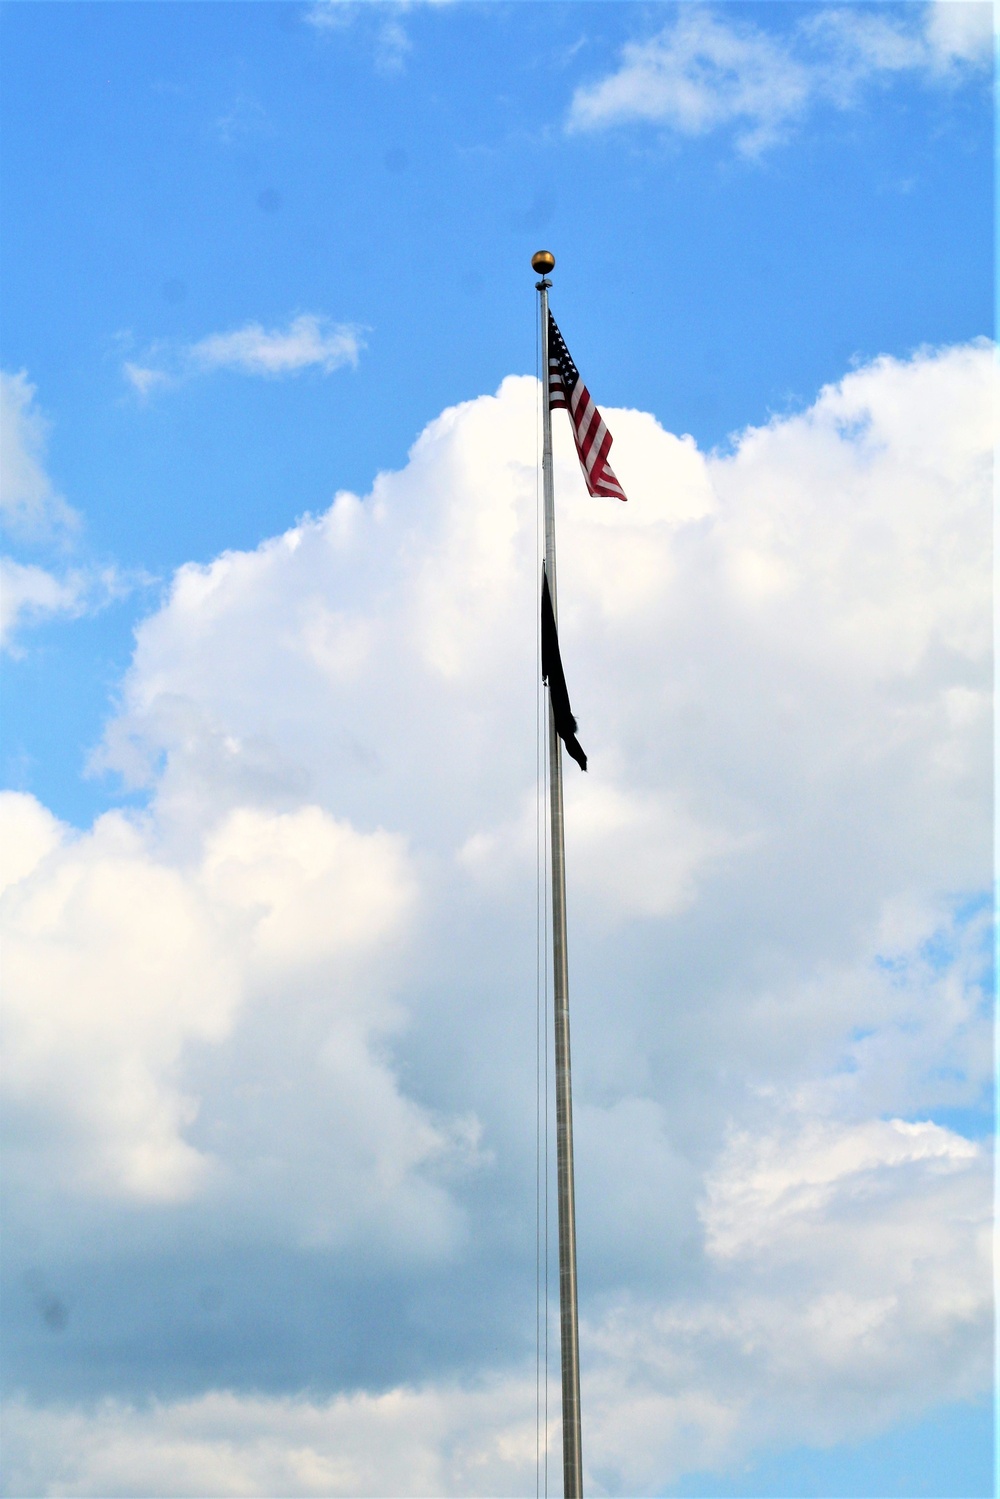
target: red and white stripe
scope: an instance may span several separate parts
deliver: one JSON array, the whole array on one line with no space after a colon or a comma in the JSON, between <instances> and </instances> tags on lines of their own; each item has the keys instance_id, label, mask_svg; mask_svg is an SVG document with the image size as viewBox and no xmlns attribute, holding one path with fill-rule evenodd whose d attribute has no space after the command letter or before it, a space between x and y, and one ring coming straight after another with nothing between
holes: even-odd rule
<instances>
[{"instance_id":1,"label":"red and white stripe","mask_svg":"<svg viewBox=\"0 0 1000 1499\"><path fill-rule=\"evenodd\" d=\"M612 444L612 437L574 363L562 336L550 312L549 319L549 409L566 408L569 414L583 474L590 494L626 500L626 496L608 462L608 454Z\"/></svg>"},{"instance_id":2,"label":"red and white stripe","mask_svg":"<svg viewBox=\"0 0 1000 1499\"><path fill-rule=\"evenodd\" d=\"M626 496L607 460L613 438L582 379L575 385L570 398L569 411L577 449L588 490L592 496L605 496L625 501Z\"/></svg>"}]
</instances>

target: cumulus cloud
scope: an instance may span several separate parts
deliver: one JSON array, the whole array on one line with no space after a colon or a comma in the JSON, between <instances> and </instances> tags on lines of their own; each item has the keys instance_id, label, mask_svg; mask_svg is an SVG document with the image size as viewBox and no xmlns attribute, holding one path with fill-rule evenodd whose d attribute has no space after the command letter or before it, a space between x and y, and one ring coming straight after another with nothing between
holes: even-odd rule
<instances>
[{"instance_id":1,"label":"cumulus cloud","mask_svg":"<svg viewBox=\"0 0 1000 1499\"><path fill-rule=\"evenodd\" d=\"M653 1302L629 1297L588 1328L594 1424L590 1439L595 1470L615 1493L652 1493L685 1469L715 1469L744 1460L757 1442L822 1444L877 1432L901 1414L987 1390L990 1382L990 1156L983 1148L935 1126L886 1119L847 1129L786 1120L775 1134L732 1138L708 1177L702 1211L712 1295Z\"/></svg>"},{"instance_id":2,"label":"cumulus cloud","mask_svg":"<svg viewBox=\"0 0 1000 1499\"><path fill-rule=\"evenodd\" d=\"M194 867L157 857L150 829L142 820L109 813L87 835L72 835L29 796L7 793L0 797L3 843L15 860L2 901L8 994L3 1021L11 1169L16 1175L22 1120L45 1121L47 1174L71 1194L101 1194L169 1204L208 1189L214 1169L230 1175L216 1190L246 1194L275 1171L283 1153L285 1182L302 1176L294 1157L307 1116L318 1102L336 1141L336 1159L325 1164L324 1201L299 1202L301 1232L316 1242L378 1232L378 1215L389 1213L395 1226L412 1213L411 1235L418 1238L420 1184L408 1179L427 1159L447 1154L451 1142L422 1111L403 1098L374 1048L398 1020L375 981L378 952L388 943L399 951L417 892L402 841L385 833L360 834L311 806L280 816L241 808L211 830ZM197 1144L189 1138L201 1103L182 1086L184 1051L220 1047L240 1028L253 1032L270 1056L269 1076L250 1109L230 1108L227 1121L204 1117ZM281 1098L295 1078L301 1084L314 1071L312 1103ZM278 1118L285 1110L294 1125L283 1145ZM219 1128L225 1129L225 1163L212 1148ZM441 1215L430 1188L424 1206L432 1218ZM293 1037L285 1033L289 1006L295 1010ZM26 1152L37 1171L37 1143Z\"/></svg>"},{"instance_id":3,"label":"cumulus cloud","mask_svg":"<svg viewBox=\"0 0 1000 1499\"><path fill-rule=\"evenodd\" d=\"M639 411L608 411L627 507L586 495L567 424L556 424L561 645L591 772L568 779L569 867L588 1482L609 1492L657 1492L684 1470L738 1462L762 1442L837 1441L988 1386L988 1151L975 1130L958 1135L939 1109L981 1110L989 1084L989 571L994 350L984 342L872 362L822 391L809 409L747 430L710 456ZM109 1404L92 1421L22 1403L13 1416L22 1481L73 1488L155 1489L161 1452L175 1491L388 1492L405 1469L409 1492L519 1492L534 1479L534 1371L523 1363L532 1314L527 1300L502 1337L491 1323L505 1277L532 1278L538 549L535 381L510 377L497 392L446 411L419 437L405 467L256 548L179 569L163 607L143 622L99 762L149 793L149 809L70 833L27 797L8 802L26 849L4 898L15 956L8 1025L17 1178L50 1215L72 1201L187 1215L221 1245L268 1243L329 1257L323 1293L392 1261L416 1301L428 1265L444 1266L466 1340L395 1376L391 1342L441 1323L440 1306L394 1317L379 1375L331 1377L304 1353L273 1398L259 1395L259 1368L229 1364L234 1391L140 1407ZM126 1215L133 1245L153 1232ZM346 1430L370 1433L355 1458Z\"/></svg>"},{"instance_id":4,"label":"cumulus cloud","mask_svg":"<svg viewBox=\"0 0 1000 1499\"><path fill-rule=\"evenodd\" d=\"M534 1477L533 1384L522 1379L490 1382L486 1389L397 1389L378 1395L360 1393L332 1400L245 1398L221 1393L140 1411L109 1402L91 1419L15 1406L9 1414L16 1433L7 1452L9 1477L23 1493L50 1477L52 1452L75 1454L60 1476L63 1493L126 1492L185 1494L275 1495L490 1494L511 1492L511 1474Z\"/></svg>"},{"instance_id":5,"label":"cumulus cloud","mask_svg":"<svg viewBox=\"0 0 1000 1499\"><path fill-rule=\"evenodd\" d=\"M752 157L781 139L811 106L824 102L850 108L864 86L905 71L938 82L954 82L970 69L989 64L993 48L991 7L976 0L934 0L906 15L847 5L813 12L786 36L772 34L751 23L726 20L706 6L682 6L674 21L648 40L626 43L619 68L601 80L576 89L568 119L569 130L587 131L633 122L658 123L681 135L700 136L727 125L735 130L738 150Z\"/></svg>"},{"instance_id":6,"label":"cumulus cloud","mask_svg":"<svg viewBox=\"0 0 1000 1499\"><path fill-rule=\"evenodd\" d=\"M186 1035L210 1041L225 1035L234 1003L234 980L225 954L215 954L206 922L192 895L172 873L143 859L138 836L122 817L111 814L58 859L55 846L63 841L43 809L31 798L7 793L2 804L5 840L34 843L44 868L22 876L8 893L5 911L9 991L4 1016L8 1103L17 1114L47 1110L57 1151L53 1156L65 1186L127 1191L162 1201L185 1196L194 1187L203 1160L180 1136L181 1127L192 1122L197 1105L169 1082Z\"/></svg>"},{"instance_id":7,"label":"cumulus cloud","mask_svg":"<svg viewBox=\"0 0 1000 1499\"><path fill-rule=\"evenodd\" d=\"M583 1324L585 1479L589 1493L656 1494L687 1471L743 1462L762 1440L822 1443L875 1432L900 1413L942 1399L960 1399L987 1387L990 1379L990 1169L983 1149L939 1127L886 1120L850 1130L809 1126L761 1139L734 1136L708 1180L703 1210L708 1256L716 1270L711 1296L646 1302L628 1298ZM535 1479L534 1369L521 1368L470 1383L446 1381L320 1399L211 1392L197 1398L139 1406L108 1400L91 1415L10 1402L5 1460L11 1492L38 1492L58 1474L60 1492L288 1495L485 1495L530 1492ZM558 1422L548 1432L552 1468L558 1466Z\"/></svg>"},{"instance_id":8,"label":"cumulus cloud","mask_svg":"<svg viewBox=\"0 0 1000 1499\"><path fill-rule=\"evenodd\" d=\"M356 367L363 342L362 330L352 325L332 324L329 319L313 314L302 314L292 319L287 328L267 330L259 323L251 323L230 332L213 334L175 351L154 344L144 363L128 360L123 363L123 375L141 398L195 374L225 370L274 378L316 367L326 375L345 365Z\"/></svg>"}]
</instances>

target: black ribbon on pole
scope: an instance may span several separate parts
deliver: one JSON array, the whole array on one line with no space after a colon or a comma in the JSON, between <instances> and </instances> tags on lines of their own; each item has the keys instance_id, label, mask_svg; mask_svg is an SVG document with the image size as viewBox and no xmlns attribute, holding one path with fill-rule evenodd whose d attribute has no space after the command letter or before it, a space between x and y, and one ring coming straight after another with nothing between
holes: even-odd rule
<instances>
[{"instance_id":1,"label":"black ribbon on pole","mask_svg":"<svg viewBox=\"0 0 1000 1499\"><path fill-rule=\"evenodd\" d=\"M569 754L584 772L587 768L587 757L576 736L577 722L572 712L561 659L557 630L546 573L543 566L541 609L541 670L543 683L548 683L554 725Z\"/></svg>"}]
</instances>

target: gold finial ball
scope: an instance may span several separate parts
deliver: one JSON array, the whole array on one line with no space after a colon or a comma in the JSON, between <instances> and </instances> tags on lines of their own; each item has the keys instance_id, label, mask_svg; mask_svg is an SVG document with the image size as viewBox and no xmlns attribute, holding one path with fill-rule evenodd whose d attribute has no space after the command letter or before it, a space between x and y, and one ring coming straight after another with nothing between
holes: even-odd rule
<instances>
[{"instance_id":1,"label":"gold finial ball","mask_svg":"<svg viewBox=\"0 0 1000 1499\"><path fill-rule=\"evenodd\" d=\"M532 258L531 263L535 272L542 276L546 276L554 269L555 263L555 257L548 251L541 250L535 253Z\"/></svg>"}]
</instances>

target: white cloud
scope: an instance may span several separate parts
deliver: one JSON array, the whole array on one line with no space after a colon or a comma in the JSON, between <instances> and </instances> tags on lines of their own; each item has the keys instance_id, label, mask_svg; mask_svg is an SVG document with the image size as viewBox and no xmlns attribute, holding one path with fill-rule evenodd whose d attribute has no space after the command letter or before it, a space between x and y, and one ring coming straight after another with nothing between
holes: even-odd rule
<instances>
[{"instance_id":1,"label":"white cloud","mask_svg":"<svg viewBox=\"0 0 1000 1499\"><path fill-rule=\"evenodd\" d=\"M815 85L817 97L827 93L846 107L853 101L860 86L879 77L906 72L922 73L930 82L956 83L971 69L990 65L993 49L993 7L979 0L933 0L915 11L915 20L855 5L817 11L802 28L803 39L821 51Z\"/></svg>"},{"instance_id":2,"label":"white cloud","mask_svg":"<svg viewBox=\"0 0 1000 1499\"><path fill-rule=\"evenodd\" d=\"M836 1010L834 973L872 964L886 910L909 890L933 894L921 931L940 926L939 896L986 885L987 846L970 808L988 803L989 583L984 561L990 479L992 351L975 345L900 361L881 360L823 392L810 411L743 434L731 456L704 457L639 413L614 413L617 463L631 501L621 514L583 496L568 435L557 428L558 481L566 500L560 545L563 650L592 776L571 781L574 889L591 914L613 923L735 899L740 877L775 891L767 906L793 948L831 930L830 903L840 908L828 959L812 975ZM179 572L168 607L141 627L121 716L110 728L102 760L140 783L155 774L158 804L177 826L200 827L211 811L230 802L311 795L363 824L376 817L493 888L527 877L534 857L532 728L536 702L523 668L532 655L535 577L533 383L509 379L499 394L445 413L420 439L404 472L380 477L368 502L341 494L330 512L259 548Z\"/></svg>"},{"instance_id":3,"label":"white cloud","mask_svg":"<svg viewBox=\"0 0 1000 1499\"><path fill-rule=\"evenodd\" d=\"M0 513L4 526L20 539L30 541L48 541L75 531L79 525L79 517L56 491L43 465L47 424L36 403L36 388L30 384L24 371L14 375L0 371Z\"/></svg>"},{"instance_id":4,"label":"white cloud","mask_svg":"<svg viewBox=\"0 0 1000 1499\"><path fill-rule=\"evenodd\" d=\"M727 125L735 129L739 151L752 157L776 142L815 104L826 101L845 109L854 103L862 86L895 73L912 72L936 81L959 78L966 69L988 63L992 55L991 7L979 0L935 0L904 15L854 5L814 11L784 38L742 21L730 22L703 5L681 6L674 22L649 39L625 44L619 69L598 81L578 88L571 104L567 127L583 131L632 122L661 124L681 135L700 136Z\"/></svg>"},{"instance_id":5,"label":"white cloud","mask_svg":"<svg viewBox=\"0 0 1000 1499\"><path fill-rule=\"evenodd\" d=\"M317 3L310 5L304 13L305 22L319 31L340 29L353 19L357 7L354 0L317 0Z\"/></svg>"},{"instance_id":6,"label":"white cloud","mask_svg":"<svg viewBox=\"0 0 1000 1499\"><path fill-rule=\"evenodd\" d=\"M690 1469L720 1469L745 1460L762 1441L817 1443L868 1435L899 1414L988 1388L990 1373L990 1171L984 1151L944 1129L889 1120L849 1130L805 1128L756 1139L735 1136L710 1175L704 1211L709 1256L718 1269L711 1298L625 1299L583 1325L585 1488L596 1493L655 1494ZM319 1400L212 1392L192 1399L136 1407L108 1400L95 1411L38 1408L23 1400L7 1402L5 1448L8 1492L41 1492L54 1483L63 1494L492 1495L530 1492L535 1478L535 1369L515 1369L467 1383L443 1381ZM559 1430L554 1420L549 1432L551 1472L558 1471Z\"/></svg>"},{"instance_id":7,"label":"white cloud","mask_svg":"<svg viewBox=\"0 0 1000 1499\"><path fill-rule=\"evenodd\" d=\"M125 378L140 397L146 398L156 389L168 387L173 383L171 376L161 369L138 364L132 361L125 361L122 367Z\"/></svg>"},{"instance_id":8,"label":"white cloud","mask_svg":"<svg viewBox=\"0 0 1000 1499\"><path fill-rule=\"evenodd\" d=\"M242 374L278 377L317 367L326 375L345 365L356 367L363 342L362 330L352 325L332 324L328 319L314 314L302 314L292 319L287 328L268 330L256 322L228 332L209 335L183 348L170 350L155 344L142 363L125 361L122 368L126 379L141 398L191 375L229 369Z\"/></svg>"},{"instance_id":9,"label":"white cloud","mask_svg":"<svg viewBox=\"0 0 1000 1499\"><path fill-rule=\"evenodd\" d=\"M56 574L34 564L21 563L7 556L0 556L0 648L10 655L17 656L22 652L18 634L28 626L61 615L72 619L95 613L128 593L134 584L114 568L72 568Z\"/></svg>"},{"instance_id":10,"label":"white cloud","mask_svg":"<svg viewBox=\"0 0 1000 1499\"><path fill-rule=\"evenodd\" d=\"M85 579L80 573L64 575L62 579L36 565L20 563L3 556L0 560L0 644L7 650L15 649L13 639L16 629L27 622L60 614L76 616L84 612Z\"/></svg>"},{"instance_id":11,"label":"white cloud","mask_svg":"<svg viewBox=\"0 0 1000 1499\"><path fill-rule=\"evenodd\" d=\"M410 1217L411 1248L445 1241L453 1226L435 1188L409 1179L424 1163L451 1153L469 1127L460 1120L443 1130L400 1095L374 1048L399 1022L376 978L385 944L400 953L417 891L401 840L384 833L361 834L310 806L281 816L241 808L210 829L195 865L159 857L149 823L112 812L82 836L61 827L28 795L0 795L3 841L20 861L1 901L6 940L5 1059L8 1106L18 1119L44 1120L48 1176L72 1194L101 1194L167 1203L202 1193L221 1172L215 1190L241 1198L274 1173L282 1156L300 1234L314 1242L344 1241L362 1230L374 1236ZM248 1110L230 1098L227 1120L203 1116L199 1144L188 1139L201 1103L181 1083L186 1053L225 1044L241 1026L268 1050L269 1076ZM318 1126L318 1103L336 1153L324 1164L322 1193L295 1201L297 1130ZM295 1078L301 1087L312 1072L313 1102L282 1098ZM6 1159L13 1175L25 1156L12 1141ZM284 1032L290 1004L295 1005L294 1039ZM225 1160L211 1147L222 1127ZM37 1147L30 1146L28 1175L37 1170Z\"/></svg>"},{"instance_id":12,"label":"white cloud","mask_svg":"<svg viewBox=\"0 0 1000 1499\"><path fill-rule=\"evenodd\" d=\"M648 794L633 795L620 783L593 788L570 781L565 794L567 813L567 845L580 890L612 920L628 915L666 916L681 912L694 901L702 877L714 862L732 854L741 842L736 835L701 824L676 796ZM535 809L526 801L518 819L502 827L474 834L457 853L458 862L477 880L487 885L506 882L535 849ZM606 772L612 768L606 763L601 768Z\"/></svg>"},{"instance_id":13,"label":"white cloud","mask_svg":"<svg viewBox=\"0 0 1000 1499\"><path fill-rule=\"evenodd\" d=\"M685 135L700 135L731 121L740 125L740 147L750 154L773 141L786 121L800 114L811 91L808 70L778 43L753 26L730 26L699 6L683 8L676 22L648 42L626 44L620 70L596 84L576 90L568 123L572 129L592 129L627 120L661 122Z\"/></svg>"},{"instance_id":14,"label":"white cloud","mask_svg":"<svg viewBox=\"0 0 1000 1499\"><path fill-rule=\"evenodd\" d=\"M22 1492L38 1492L33 1486L51 1479L53 1453L61 1453L60 1489L68 1494L131 1492L171 1495L400 1495L490 1494L511 1492L511 1473L534 1476L533 1384L522 1379L492 1382L483 1390L397 1388L380 1395L358 1394L331 1400L244 1398L220 1393L189 1401L154 1406L144 1413L110 1401L91 1420L75 1413L38 1412L22 1405L9 1408L7 1472Z\"/></svg>"},{"instance_id":15,"label":"white cloud","mask_svg":"<svg viewBox=\"0 0 1000 1499\"><path fill-rule=\"evenodd\" d=\"M58 494L44 464L48 424L36 403L36 390L23 371L13 376L0 370L0 518L13 543L42 554L55 554L59 561L49 566L0 555L0 649L10 655L20 655L19 632L32 624L58 616L76 618L96 612L129 591L132 584L113 566L100 567L90 563L67 566L65 553L77 543L81 527L81 516Z\"/></svg>"},{"instance_id":16,"label":"white cloud","mask_svg":"<svg viewBox=\"0 0 1000 1499\"><path fill-rule=\"evenodd\" d=\"M40 868L6 892L7 984L4 1018L8 1100L15 1110L49 1114L52 1137L59 1142L57 1169L65 1186L129 1192L165 1202L187 1195L198 1182L204 1161L179 1135L196 1114L196 1102L170 1083L185 1037L219 1040L229 1027L236 989L228 955L215 951L210 924L181 880L143 858L140 837L121 815L109 814L87 836L43 857ZM6 794L2 808L15 827L44 814L29 798Z\"/></svg>"},{"instance_id":17,"label":"white cloud","mask_svg":"<svg viewBox=\"0 0 1000 1499\"><path fill-rule=\"evenodd\" d=\"M257 98L241 92L236 96L228 109L213 122L215 136L227 147L244 145L273 134L273 127L264 107Z\"/></svg>"},{"instance_id":18,"label":"white cloud","mask_svg":"<svg viewBox=\"0 0 1000 1499\"><path fill-rule=\"evenodd\" d=\"M843 1248L830 1229L830 1206L840 1194L848 1210L856 1207L859 1197L872 1196L879 1172L888 1183L907 1164L920 1163L930 1167L929 1177L965 1172L983 1154L976 1144L930 1122L913 1123L879 1119L840 1129L815 1120L793 1138L736 1136L708 1180L704 1214L708 1253L724 1261L768 1249L788 1255L801 1253L802 1240L822 1228L822 1254L840 1254Z\"/></svg>"},{"instance_id":19,"label":"white cloud","mask_svg":"<svg viewBox=\"0 0 1000 1499\"><path fill-rule=\"evenodd\" d=\"M292 320L287 330L266 331L260 324L251 324L229 333L210 335L191 346L189 356L195 364L208 371L221 368L249 374L281 375L316 366L328 374L346 364L356 366L361 345L359 329L343 325L331 326L327 320L307 313Z\"/></svg>"},{"instance_id":20,"label":"white cloud","mask_svg":"<svg viewBox=\"0 0 1000 1499\"><path fill-rule=\"evenodd\" d=\"M401 72L404 68L406 57L412 49L412 44L406 31L398 20L388 20L381 25L377 33L376 64L380 71L390 73Z\"/></svg>"},{"instance_id":21,"label":"white cloud","mask_svg":"<svg viewBox=\"0 0 1000 1499\"><path fill-rule=\"evenodd\" d=\"M402 15L420 6L434 7L451 4L454 0L317 0L305 12L304 18L308 24L321 31L341 28L365 13Z\"/></svg>"},{"instance_id":22,"label":"white cloud","mask_svg":"<svg viewBox=\"0 0 1000 1499\"><path fill-rule=\"evenodd\" d=\"M992 61L996 42L996 19L994 6L987 0L934 0L927 13L926 30L927 43L939 66L950 67L956 63L987 64Z\"/></svg>"},{"instance_id":23,"label":"white cloud","mask_svg":"<svg viewBox=\"0 0 1000 1499\"><path fill-rule=\"evenodd\" d=\"M985 1149L930 1121L934 1110L980 1102L991 1068L983 893L990 887L989 590L993 348L984 342L871 363L824 390L809 410L746 431L709 457L641 412L607 410L626 507L586 496L566 422L556 424L561 646L591 773L568 780L579 1201L590 1488L655 1492L684 1470L742 1460L759 1443L847 1439L988 1385L990 1333L983 1243L991 1192ZM478 1274L491 1255L509 1266L531 1195L536 721L536 382L514 378L431 422L401 469L257 548L180 569L164 607L142 623L102 762L152 792L144 817L113 816L74 836L24 797L8 804L37 855L5 895L15 955L9 1072L20 1119L16 1180L49 1183L62 1209L75 1193L186 1204L219 1234L281 1242ZM20 1408L17 1470L72 1491L387 1492L406 1471L408 1492L520 1492L533 1478L533 1375L489 1342L461 1365L378 1394L275 1400L218 1394L142 1410L110 1405L93 1417ZM369 1433L356 1460L346 1430Z\"/></svg>"},{"instance_id":24,"label":"white cloud","mask_svg":"<svg viewBox=\"0 0 1000 1499\"><path fill-rule=\"evenodd\" d=\"M342 31L360 20L375 22L372 37L374 63L377 71L387 74L402 73L413 45L402 18L418 7L434 8L451 4L453 0L317 0L304 13L304 20L321 34Z\"/></svg>"},{"instance_id":25,"label":"white cloud","mask_svg":"<svg viewBox=\"0 0 1000 1499\"><path fill-rule=\"evenodd\" d=\"M715 1268L711 1297L674 1299L669 1303L627 1298L587 1332L591 1380L591 1461L615 1493L654 1493L686 1468L719 1468L746 1460L754 1444L819 1444L871 1435L907 1411L911 1414L945 1400L960 1400L990 1388L990 1155L946 1130L889 1120L847 1129L789 1122L773 1134L732 1140L709 1174L704 1213L708 1256Z\"/></svg>"}]
</instances>

